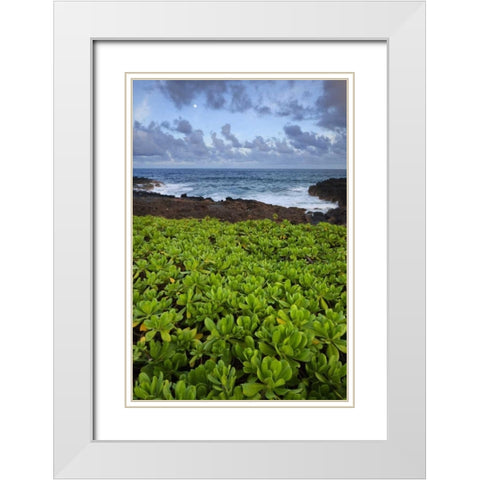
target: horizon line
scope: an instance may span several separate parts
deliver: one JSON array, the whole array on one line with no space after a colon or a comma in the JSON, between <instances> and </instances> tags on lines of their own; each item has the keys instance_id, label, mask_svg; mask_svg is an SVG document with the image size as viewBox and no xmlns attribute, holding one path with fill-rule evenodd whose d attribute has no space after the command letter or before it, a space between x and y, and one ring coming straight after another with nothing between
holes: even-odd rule
<instances>
[{"instance_id":1,"label":"horizon line","mask_svg":"<svg viewBox=\"0 0 480 480\"><path fill-rule=\"evenodd\" d=\"M183 167L179 166L175 167L170 166L144 167L139 167L133 166L133 168L138 169L165 169L169 168L186 169L226 169L249 170L255 169L258 170L345 170L348 168L336 167L280 167L207 167L203 166L191 167Z\"/></svg>"}]
</instances>

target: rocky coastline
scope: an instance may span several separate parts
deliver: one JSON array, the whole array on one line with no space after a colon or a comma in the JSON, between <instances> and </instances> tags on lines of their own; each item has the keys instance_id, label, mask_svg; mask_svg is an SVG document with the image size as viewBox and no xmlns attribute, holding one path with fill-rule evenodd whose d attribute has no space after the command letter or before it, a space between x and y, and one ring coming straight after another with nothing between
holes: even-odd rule
<instances>
[{"instance_id":1,"label":"rocky coastline","mask_svg":"<svg viewBox=\"0 0 480 480\"><path fill-rule=\"evenodd\" d=\"M303 209L295 207L285 207L263 203L255 200L235 199L229 197L221 201L215 201L211 198L197 197L190 197L185 194L180 197L160 194L150 191L155 187L160 185L153 185L154 181L147 182L144 178L134 176L133 207L133 214L137 216L153 215L173 219L213 217L224 221L235 222L249 220L271 219L280 221L287 220L294 224L305 223L316 224L320 222L326 222L338 225L346 225L347 214L346 209L346 179L330 179L324 182L320 182L309 188L309 194L317 196L321 199L338 203L339 207L331 209L325 213L318 212L308 213ZM329 180L341 180L334 184Z\"/></svg>"},{"instance_id":2,"label":"rocky coastline","mask_svg":"<svg viewBox=\"0 0 480 480\"><path fill-rule=\"evenodd\" d=\"M151 191L155 188L158 188L165 185L163 184L165 183L145 177L138 177L134 176L133 179L133 188L135 192L135 190L142 191Z\"/></svg>"},{"instance_id":3,"label":"rocky coastline","mask_svg":"<svg viewBox=\"0 0 480 480\"><path fill-rule=\"evenodd\" d=\"M309 219L304 210L296 207L284 207L267 204L253 200L249 200L228 198L222 201L215 201L210 198L181 196L177 197L148 192L134 191L133 196L133 214L138 216L151 215L174 219L191 218L201 218L208 217L217 218L224 221L235 222L247 220L273 219L281 221L285 219L295 224L302 223L309 223Z\"/></svg>"},{"instance_id":4,"label":"rocky coastline","mask_svg":"<svg viewBox=\"0 0 480 480\"><path fill-rule=\"evenodd\" d=\"M309 187L308 193L313 196L317 196L321 199L332 202L337 202L339 207L346 207L347 199L347 187L346 178L331 178L324 181L319 182L316 184Z\"/></svg>"},{"instance_id":5,"label":"rocky coastline","mask_svg":"<svg viewBox=\"0 0 480 480\"><path fill-rule=\"evenodd\" d=\"M338 207L327 211L326 213L316 212L312 214L312 223L327 222L339 225L346 225L347 221L347 183L346 178L331 178L308 187L308 193L313 196L317 196L319 199L331 202L336 202Z\"/></svg>"}]
</instances>

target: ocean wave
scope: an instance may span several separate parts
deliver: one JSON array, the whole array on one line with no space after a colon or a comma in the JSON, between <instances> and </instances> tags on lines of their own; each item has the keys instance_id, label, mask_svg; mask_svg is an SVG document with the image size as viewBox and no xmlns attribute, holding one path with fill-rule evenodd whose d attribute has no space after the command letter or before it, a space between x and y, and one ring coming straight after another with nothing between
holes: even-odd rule
<instances>
[{"instance_id":1,"label":"ocean wave","mask_svg":"<svg viewBox=\"0 0 480 480\"><path fill-rule=\"evenodd\" d=\"M304 209L308 212L322 212L324 213L330 209L338 207L337 203L325 201L309 195L307 191L302 190L298 189L288 191L281 194L264 193L255 195L252 199L260 201L264 203L286 207L295 207Z\"/></svg>"},{"instance_id":2,"label":"ocean wave","mask_svg":"<svg viewBox=\"0 0 480 480\"><path fill-rule=\"evenodd\" d=\"M317 197L308 194L308 188L323 178L318 172L290 171L251 171L247 172L233 171L211 171L201 170L189 171L172 169L167 171L141 171L137 173L163 183L150 190L157 193L179 197L184 194L191 196L198 196L219 201L224 200L228 197L236 199L254 200L273 205L302 208L308 212L320 212L324 213L333 208L338 207L337 203L321 200Z\"/></svg>"},{"instance_id":3,"label":"ocean wave","mask_svg":"<svg viewBox=\"0 0 480 480\"><path fill-rule=\"evenodd\" d=\"M295 207L304 209L308 212L325 212L338 206L336 203L322 200L308 194L308 186L297 186L284 190L275 192L255 191L251 188L246 191L240 192L238 187L231 190L224 189L215 191L211 188L202 188L202 184L196 185L189 183L169 183L153 188L151 191L165 195L171 195L178 197L184 194L195 196L209 197L216 201L224 201L227 197L236 198L241 198L247 200L253 200L272 205L276 205L286 207Z\"/></svg>"},{"instance_id":4,"label":"ocean wave","mask_svg":"<svg viewBox=\"0 0 480 480\"><path fill-rule=\"evenodd\" d=\"M195 195L211 198L216 201L224 201L227 197L236 198L241 198L247 200L253 200L272 205L287 207L295 207L304 209L308 212L320 212L324 213L333 208L339 207L337 203L321 200L317 197L308 195L308 188L300 187L293 187L287 191L273 192L257 192L251 191L246 194L241 194L223 191L218 191L214 193L209 193L195 192Z\"/></svg>"},{"instance_id":5,"label":"ocean wave","mask_svg":"<svg viewBox=\"0 0 480 480\"><path fill-rule=\"evenodd\" d=\"M151 191L165 195L171 195L179 197L183 194L187 194L194 190L194 186L190 183L168 183L155 188Z\"/></svg>"}]
</instances>

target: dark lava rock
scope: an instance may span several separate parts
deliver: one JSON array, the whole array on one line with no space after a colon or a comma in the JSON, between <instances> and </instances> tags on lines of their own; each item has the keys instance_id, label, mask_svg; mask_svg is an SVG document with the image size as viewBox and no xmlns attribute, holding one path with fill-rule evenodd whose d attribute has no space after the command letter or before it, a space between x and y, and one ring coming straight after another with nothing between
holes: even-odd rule
<instances>
[{"instance_id":1,"label":"dark lava rock","mask_svg":"<svg viewBox=\"0 0 480 480\"><path fill-rule=\"evenodd\" d=\"M183 194L181 194L180 198L190 200L194 200L192 201L199 200L203 200L212 201L214 200L209 197L206 197L206 198L199 196L189 196L185 193Z\"/></svg>"},{"instance_id":2,"label":"dark lava rock","mask_svg":"<svg viewBox=\"0 0 480 480\"><path fill-rule=\"evenodd\" d=\"M310 214L311 223L315 225L321 222L326 222L337 225L346 225L347 217L347 209L344 207L339 207L337 208L328 210L326 213L318 212L314 212Z\"/></svg>"},{"instance_id":3,"label":"dark lava rock","mask_svg":"<svg viewBox=\"0 0 480 480\"><path fill-rule=\"evenodd\" d=\"M133 190L133 195L134 199L137 198L175 198L175 196L173 195L160 194L160 193L153 192L141 190Z\"/></svg>"},{"instance_id":4,"label":"dark lava rock","mask_svg":"<svg viewBox=\"0 0 480 480\"><path fill-rule=\"evenodd\" d=\"M347 193L347 185L346 178L331 178L324 181L318 183L309 187L308 193L313 196L318 196L320 199L333 202L337 202L340 207L346 207Z\"/></svg>"},{"instance_id":5,"label":"dark lava rock","mask_svg":"<svg viewBox=\"0 0 480 480\"><path fill-rule=\"evenodd\" d=\"M234 199L230 197L223 201L214 201L210 198L183 196L179 198L172 195L164 195L158 193L134 190L133 195L133 214L140 216L151 215L174 219L189 218L203 218L208 217L217 218L224 221L234 222L247 220L270 219L278 221L287 220L294 224L303 223L311 223L315 225L320 222L326 222L338 225L346 225L347 211L345 207L334 208L325 213L317 212L308 214L302 209L294 207L284 207L262 203L254 200Z\"/></svg>"},{"instance_id":6,"label":"dark lava rock","mask_svg":"<svg viewBox=\"0 0 480 480\"><path fill-rule=\"evenodd\" d=\"M154 189L152 188L159 187L160 187L164 185L162 182L145 177L138 177L134 176L133 179L133 190L150 191Z\"/></svg>"},{"instance_id":7,"label":"dark lava rock","mask_svg":"<svg viewBox=\"0 0 480 480\"><path fill-rule=\"evenodd\" d=\"M346 225L347 221L347 211L346 207L337 207L339 208L331 209L326 213L327 217L327 221L332 224L339 225Z\"/></svg>"},{"instance_id":8,"label":"dark lava rock","mask_svg":"<svg viewBox=\"0 0 480 480\"><path fill-rule=\"evenodd\" d=\"M321 212L314 212L310 214L310 220L311 218L310 224L311 222L314 226L315 225L322 222L326 222L328 221L326 216L327 215Z\"/></svg>"},{"instance_id":9,"label":"dark lava rock","mask_svg":"<svg viewBox=\"0 0 480 480\"><path fill-rule=\"evenodd\" d=\"M292 207L284 207L262 203L254 200L230 199L218 202L200 197L176 197L163 195L155 193L133 191L133 214L138 216L151 215L174 219L211 217L226 221L233 222L248 220L269 219L274 219L278 221L287 220L294 224L310 222L310 218L303 209Z\"/></svg>"}]
</instances>

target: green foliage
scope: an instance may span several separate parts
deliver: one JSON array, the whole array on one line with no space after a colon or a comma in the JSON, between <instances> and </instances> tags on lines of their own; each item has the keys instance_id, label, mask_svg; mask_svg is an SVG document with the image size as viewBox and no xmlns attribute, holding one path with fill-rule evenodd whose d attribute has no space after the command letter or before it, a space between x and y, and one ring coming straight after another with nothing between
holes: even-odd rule
<instances>
[{"instance_id":1,"label":"green foliage","mask_svg":"<svg viewBox=\"0 0 480 480\"><path fill-rule=\"evenodd\" d=\"M134 398L142 400L282 400L337 400L346 398L347 344L346 303L346 227L325 224L311 225L267 220L230 223L212 219L171 220L158 217L133 217L133 338Z\"/></svg>"}]
</instances>

